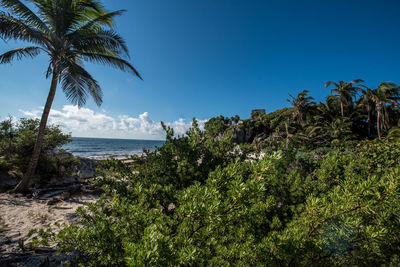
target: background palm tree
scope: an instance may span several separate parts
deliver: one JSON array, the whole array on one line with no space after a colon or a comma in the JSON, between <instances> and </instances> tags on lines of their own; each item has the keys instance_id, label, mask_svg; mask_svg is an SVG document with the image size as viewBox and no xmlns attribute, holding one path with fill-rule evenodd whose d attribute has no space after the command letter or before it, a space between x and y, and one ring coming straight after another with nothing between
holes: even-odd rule
<instances>
[{"instance_id":1,"label":"background palm tree","mask_svg":"<svg viewBox=\"0 0 400 267\"><path fill-rule=\"evenodd\" d=\"M47 68L46 78L51 77L51 85L40 123L39 131L31 160L21 182L16 186L15 191L21 191L26 190L30 180L35 171L41 150L46 124L58 84L60 84L68 100L79 106L83 106L90 95L98 106L102 104L102 91L97 81L83 67L83 61L98 63L114 67L124 71L128 71L141 78L136 70L125 58L129 58L128 50L124 41L113 29L113 17L123 14L123 10L107 13L98 0L28 0L35 9L31 9L20 0L0 0L0 5L8 11L0 13L0 38L6 40L10 39L32 43L34 45L12 50L0 55L0 64L9 63L14 59L21 59L25 57L34 57L43 52L49 56L49 64Z\"/></svg>"},{"instance_id":2,"label":"background palm tree","mask_svg":"<svg viewBox=\"0 0 400 267\"><path fill-rule=\"evenodd\" d=\"M291 127L289 117L285 123L285 134L286 138L285 145L285 149L288 149L291 141L294 136L294 132L296 131L296 128L292 126Z\"/></svg>"},{"instance_id":3,"label":"background palm tree","mask_svg":"<svg viewBox=\"0 0 400 267\"><path fill-rule=\"evenodd\" d=\"M339 98L341 110L341 116L344 117L344 108L345 106L349 106L353 104L353 99L354 99L359 88L359 87L355 85L358 83L365 82L361 79L356 79L349 82L339 81L339 83L338 83L331 81L326 82L325 86L326 88L330 86L331 85L333 85L333 88L331 90L331 94L336 93L335 95Z\"/></svg>"},{"instance_id":4,"label":"background palm tree","mask_svg":"<svg viewBox=\"0 0 400 267\"><path fill-rule=\"evenodd\" d=\"M323 125L327 123L332 122L336 117L337 119L337 103L336 99L332 96L328 96L326 99L326 102L321 102L317 105L316 106L316 113L314 117L314 119L316 122L316 124Z\"/></svg>"},{"instance_id":5,"label":"background palm tree","mask_svg":"<svg viewBox=\"0 0 400 267\"><path fill-rule=\"evenodd\" d=\"M315 98L308 96L308 90L304 90L298 94L296 98L289 94L291 98L286 100L293 105L294 109L293 117L301 124L303 125L304 123L304 116L309 112L312 105L315 104L312 100Z\"/></svg>"},{"instance_id":6,"label":"background palm tree","mask_svg":"<svg viewBox=\"0 0 400 267\"><path fill-rule=\"evenodd\" d=\"M389 113L387 108L387 104L395 106L399 106L400 94L400 87L393 83L388 82L384 82L379 85L377 89L372 90L371 99L374 104L375 104L375 108L377 113L377 125L378 137L381 138L383 131L389 128Z\"/></svg>"},{"instance_id":7,"label":"background palm tree","mask_svg":"<svg viewBox=\"0 0 400 267\"><path fill-rule=\"evenodd\" d=\"M358 104L360 104L366 107L367 111L368 135L369 136L371 135L372 121L371 123L372 117L372 110L373 104L371 98L372 100L373 94L373 90L363 85L362 84L359 88L359 89L362 94Z\"/></svg>"}]
</instances>

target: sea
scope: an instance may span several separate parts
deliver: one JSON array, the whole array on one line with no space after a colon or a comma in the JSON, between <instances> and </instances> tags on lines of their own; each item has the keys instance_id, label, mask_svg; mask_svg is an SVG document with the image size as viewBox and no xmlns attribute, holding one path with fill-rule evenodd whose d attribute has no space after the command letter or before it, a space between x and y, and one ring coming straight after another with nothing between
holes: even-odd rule
<instances>
[{"instance_id":1,"label":"sea","mask_svg":"<svg viewBox=\"0 0 400 267\"><path fill-rule=\"evenodd\" d=\"M102 160L102 159L113 158L119 159L128 158L133 155L141 155L144 149L154 151L157 147L161 147L166 141L145 140L123 139L94 138L72 137L72 142L71 142L61 147L74 155L74 156L83 157Z\"/></svg>"}]
</instances>

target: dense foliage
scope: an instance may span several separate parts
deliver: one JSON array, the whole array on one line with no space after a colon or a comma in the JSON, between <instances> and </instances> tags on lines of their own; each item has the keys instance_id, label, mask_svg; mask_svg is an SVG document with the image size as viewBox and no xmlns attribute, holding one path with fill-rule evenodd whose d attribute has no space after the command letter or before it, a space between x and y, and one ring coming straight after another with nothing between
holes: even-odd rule
<instances>
[{"instance_id":1,"label":"dense foliage","mask_svg":"<svg viewBox=\"0 0 400 267\"><path fill-rule=\"evenodd\" d=\"M10 118L0 122L0 170L5 171L14 170L24 172L28 165L35 143L38 132L39 120L25 119L24 118L17 122L14 121ZM66 154L63 156L54 154L61 146L71 141L70 139L70 135L62 133L61 129L56 126L50 126L46 128L43 146L38 165L37 173L44 177L60 176L64 175L65 167L78 164L78 161L71 155Z\"/></svg>"},{"instance_id":2,"label":"dense foliage","mask_svg":"<svg viewBox=\"0 0 400 267\"><path fill-rule=\"evenodd\" d=\"M400 249L399 231L400 227L400 155L399 142L369 141L359 145L354 151L323 150L290 152L282 151L266 156L260 161L246 161L234 160L224 165L216 166L203 181L200 177L205 167L200 164L189 164L189 157L180 160L176 166L161 174L161 170L166 166L163 160L170 161L170 156L163 153L185 150L187 143L174 138L175 144L169 143L162 153L149 153L154 157L158 157L158 161L153 160L138 167L135 173L118 162L110 161L107 178L97 181L105 186L108 193L99 202L79 211L83 226L73 225L61 231L59 235L61 248L65 250L76 249L83 252L92 265L104 264L131 265L177 265L202 264L223 265L234 263L241 265L321 265L336 264L355 265L398 264ZM193 179L179 180L181 171Z\"/></svg>"},{"instance_id":3,"label":"dense foliage","mask_svg":"<svg viewBox=\"0 0 400 267\"><path fill-rule=\"evenodd\" d=\"M195 121L185 136L175 137L172 129L164 127L168 136L165 145L153 152L146 152L144 157L137 157L133 168L113 160L105 162L102 177L95 182L107 191L99 201L79 210L81 223L63 228L56 238L61 251L79 250L82 256L79 260L88 265L170 266L183 265L296 266L360 265L365 266L398 266L400 261L400 142L396 126L399 115L398 105L389 100L379 110L371 105L367 112L362 106L360 98L354 102L356 80L349 83L339 82L333 91L343 95L329 96L326 103L315 104L305 91L289 100L295 106L264 115L260 114L250 119L216 117L206 122L205 131L200 131ZM390 84L390 99L396 100L395 86ZM383 127L378 122L383 116L380 112L384 112Z\"/></svg>"}]
</instances>

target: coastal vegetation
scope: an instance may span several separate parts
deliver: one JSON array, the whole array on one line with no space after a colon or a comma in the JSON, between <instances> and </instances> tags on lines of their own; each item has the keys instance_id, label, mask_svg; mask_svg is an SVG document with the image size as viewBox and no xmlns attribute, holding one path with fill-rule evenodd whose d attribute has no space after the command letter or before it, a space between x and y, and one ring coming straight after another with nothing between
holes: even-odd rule
<instances>
[{"instance_id":1,"label":"coastal vegetation","mask_svg":"<svg viewBox=\"0 0 400 267\"><path fill-rule=\"evenodd\" d=\"M105 161L95 184L103 187L105 193L97 203L78 209L80 224L60 227L58 235L53 235L51 228L41 232L42 239L56 241L60 252L79 251L77 261L89 266L110 265L125 266L147 265L164 266L179 265L308 266L344 265L349 266L396 266L400 264L400 178L400 140L398 136L399 105L399 87L392 83L382 83L368 93L360 84L339 82L342 87L335 95L327 97L325 102L316 104L305 90L289 100L294 106L265 114L254 114L250 119L228 118L221 116L210 119L202 132L194 119L192 128L183 136L174 136L174 130L164 125L167 143L153 152L145 151L145 155L134 157L134 165L128 166L117 160ZM379 95L379 101L370 99L366 94Z\"/></svg>"},{"instance_id":2,"label":"coastal vegetation","mask_svg":"<svg viewBox=\"0 0 400 267\"><path fill-rule=\"evenodd\" d=\"M38 134L29 164L20 183L16 186L15 191L25 191L36 169L41 150L47 122L58 84L60 84L68 100L79 106L83 106L90 95L97 105L101 106L103 93L99 84L84 67L83 62L97 63L130 72L137 77L141 78L136 69L125 59L129 57L129 52L124 40L113 28L115 17L120 15L125 11L121 10L111 12L107 12L98 0L60 0L56 1L50 0L33 0L29 1L33 8L18 0L0 0L0 6L4 8L9 12L0 11L0 40L14 40L32 44L33 45L11 50L0 55L0 64L6 64L27 57L33 58L43 53L49 56L49 63L46 73L46 78L51 78L51 84L40 122Z\"/></svg>"},{"instance_id":3,"label":"coastal vegetation","mask_svg":"<svg viewBox=\"0 0 400 267\"><path fill-rule=\"evenodd\" d=\"M306 89L288 98L290 106L266 114L258 110L248 119L220 116L209 119L201 130L195 118L187 133L178 137L172 128L162 123L167 141L154 151L146 151L140 156L133 156L129 164L113 159L102 161L96 175L86 175L102 194L99 200L77 210L79 220L76 224L64 225L56 223L44 229L32 229L28 235L32 242L27 245L23 239L17 241L21 249L55 244L58 252L69 257L70 263L88 266L229 266L400 266L400 86L391 82L382 82L375 88L368 88L360 78L350 81L328 81L325 86L328 95L323 102L316 102ZM102 92L98 83L84 68L83 61L111 66L141 78L138 72L127 60L129 56L126 44L113 28L113 19L124 11L107 12L97 0L30 0L28 6L17 0L0 0L0 6L9 12L0 11L0 39L20 41L34 45L13 50L0 55L0 64L44 53L50 57L46 77L52 81L41 120L22 119L16 123L12 118L0 122L0 172L16 171L25 173L14 191L26 191L34 173L43 178L55 176L61 177L67 173L66 165L78 164L74 156L59 157L59 147L70 141L70 136L62 133L58 126L47 126L47 121L58 84L72 103L82 107L90 95L99 106L102 102ZM0 217L0 233L8 228ZM52 198L45 206L54 203ZM41 218L32 213L30 217Z\"/></svg>"},{"instance_id":4,"label":"coastal vegetation","mask_svg":"<svg viewBox=\"0 0 400 267\"><path fill-rule=\"evenodd\" d=\"M40 121L32 119L22 119L17 122L10 118L0 122L0 173L5 173L12 171L19 173L24 173L28 167L29 162L33 151L39 127ZM44 139L37 168L35 173L42 178L45 183L49 178L68 176L68 171L74 167L79 165L79 161L75 157L68 153L63 153L61 146L71 141L70 135L63 133L59 127L50 125L45 128Z\"/></svg>"}]
</instances>

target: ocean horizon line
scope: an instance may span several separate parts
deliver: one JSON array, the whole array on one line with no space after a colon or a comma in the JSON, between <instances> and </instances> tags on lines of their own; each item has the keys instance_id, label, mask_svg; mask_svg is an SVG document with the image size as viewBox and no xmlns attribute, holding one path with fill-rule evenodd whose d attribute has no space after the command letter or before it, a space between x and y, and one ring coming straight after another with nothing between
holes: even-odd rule
<instances>
[{"instance_id":1,"label":"ocean horizon line","mask_svg":"<svg viewBox=\"0 0 400 267\"><path fill-rule=\"evenodd\" d=\"M107 158L113 156L119 157L123 156L124 157L132 155L141 155L144 150L154 151L157 147L161 147L165 142L165 140L155 140L133 139L104 138L80 137L72 137L70 143L65 144L62 148L73 154L74 156L96 158Z\"/></svg>"},{"instance_id":2,"label":"ocean horizon line","mask_svg":"<svg viewBox=\"0 0 400 267\"><path fill-rule=\"evenodd\" d=\"M164 142L167 140L165 139L149 139L131 138L120 138L102 137L89 137L75 136L71 136L71 138L91 139L102 139L119 140L126 140L143 141L157 141Z\"/></svg>"}]
</instances>

